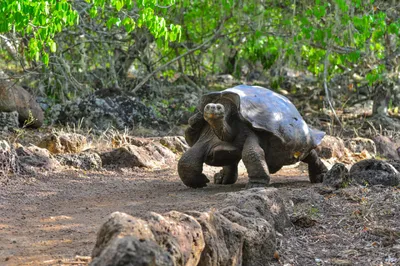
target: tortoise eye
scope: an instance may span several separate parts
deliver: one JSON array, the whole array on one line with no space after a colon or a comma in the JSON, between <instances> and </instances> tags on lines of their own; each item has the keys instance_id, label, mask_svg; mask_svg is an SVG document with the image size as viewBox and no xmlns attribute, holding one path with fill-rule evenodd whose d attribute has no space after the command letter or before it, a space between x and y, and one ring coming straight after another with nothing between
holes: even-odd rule
<instances>
[{"instance_id":1,"label":"tortoise eye","mask_svg":"<svg viewBox=\"0 0 400 266\"><path fill-rule=\"evenodd\" d=\"M221 110L221 106L219 105L217 105L217 110Z\"/></svg>"}]
</instances>

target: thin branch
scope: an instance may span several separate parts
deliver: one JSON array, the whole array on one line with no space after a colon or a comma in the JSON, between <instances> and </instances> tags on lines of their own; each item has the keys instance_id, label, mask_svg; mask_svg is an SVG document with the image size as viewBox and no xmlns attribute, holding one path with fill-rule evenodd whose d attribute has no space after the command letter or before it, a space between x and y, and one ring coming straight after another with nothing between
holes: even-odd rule
<instances>
[{"instance_id":1,"label":"thin branch","mask_svg":"<svg viewBox=\"0 0 400 266\"><path fill-rule=\"evenodd\" d=\"M324 88L326 96L326 100L328 103L331 110L334 115L335 118L339 124L342 130L344 130L344 128L340 120L337 115L330 99L329 88L328 90L327 81L328 66L329 60L330 50L328 47L328 49L325 56L324 63L324 67L323 80Z\"/></svg>"},{"instance_id":2,"label":"thin branch","mask_svg":"<svg viewBox=\"0 0 400 266\"><path fill-rule=\"evenodd\" d=\"M224 19L221 22L218 28L215 32L214 35L200 45L194 48L189 50L183 54L173 59L161 66L156 69L146 76L132 91L134 93L138 91L148 80L158 72L162 70L171 64L188 55L194 52L203 48L207 45L211 43L216 39L218 38L220 33L223 28L224 23L231 17L229 16Z\"/></svg>"}]
</instances>

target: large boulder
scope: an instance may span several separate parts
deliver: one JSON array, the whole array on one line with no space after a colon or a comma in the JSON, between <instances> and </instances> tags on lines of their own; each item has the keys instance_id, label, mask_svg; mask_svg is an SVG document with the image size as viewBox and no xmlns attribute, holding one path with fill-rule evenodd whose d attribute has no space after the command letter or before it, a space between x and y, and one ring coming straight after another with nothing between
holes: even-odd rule
<instances>
[{"instance_id":1,"label":"large boulder","mask_svg":"<svg viewBox=\"0 0 400 266\"><path fill-rule=\"evenodd\" d=\"M43 111L40 106L36 101L36 98L33 96L26 90L13 82L8 81L4 79L0 79L0 112L11 112L16 111L18 114L19 124L31 127L38 128L43 124L44 119L44 115Z\"/></svg>"},{"instance_id":2,"label":"large boulder","mask_svg":"<svg viewBox=\"0 0 400 266\"><path fill-rule=\"evenodd\" d=\"M221 208L211 210L207 212L190 211L185 214L180 212L172 211L163 215L152 213L148 214L144 220L122 213L113 213L99 231L95 247L92 254L93 260L91 265L120 265L188 265L212 266L225 265L267 265L273 260L276 249L277 231L282 232L285 227L291 226L283 201L279 196L276 188L258 188L238 193L220 194Z\"/></svg>"}]
</instances>

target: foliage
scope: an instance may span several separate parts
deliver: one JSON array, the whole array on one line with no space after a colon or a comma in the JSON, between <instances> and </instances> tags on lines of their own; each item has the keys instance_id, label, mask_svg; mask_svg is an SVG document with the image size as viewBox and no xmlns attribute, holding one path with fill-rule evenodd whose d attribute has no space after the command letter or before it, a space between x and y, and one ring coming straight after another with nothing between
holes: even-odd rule
<instances>
[{"instance_id":1,"label":"foliage","mask_svg":"<svg viewBox=\"0 0 400 266\"><path fill-rule=\"evenodd\" d=\"M60 33L65 27L72 26L79 23L80 13L66 0L43 0L39 1L21 0L9 0L0 2L0 16L7 18L0 23L0 33L9 33L18 34L29 39L27 58L38 61L41 54L42 56L42 61L47 65L49 61L49 56L48 52L56 52L57 45L54 39L55 34ZM112 7L112 16L105 21L105 24L109 30L114 26L123 26L129 34L137 25L140 27L145 25L156 38L164 37L166 41L174 41L179 39L180 31L180 26L171 24L167 25L164 18L158 16L154 13L156 1L152 0L143 1L139 1L137 7L139 11L136 15L138 16L137 23L133 17L127 13L135 7L134 1L125 0L87 0L90 5L89 13L91 18L98 16L98 10L100 10L100 15L103 19L105 11ZM167 4L173 4L174 0L168 0ZM124 7L127 12L122 12Z\"/></svg>"},{"instance_id":2,"label":"foliage","mask_svg":"<svg viewBox=\"0 0 400 266\"><path fill-rule=\"evenodd\" d=\"M331 89L343 94L359 92L367 86L369 95L374 93L373 89L383 82L389 87L396 88L399 60L400 32L400 5L397 1L349 0L309 1L284 0L250 1L226 0L213 1L205 0L145 0L141 1L111 0L44 1L8 0L0 3L0 14L6 18L0 25L0 38L15 45L14 53L18 55L16 63L29 59L40 77L36 85L40 92L58 101L72 98L99 88L115 87L135 91L143 85L139 81L148 75L156 88L161 80L172 79L178 75L197 88L206 82L208 75L221 74L232 74L245 80L253 71L269 72L273 79L272 83L280 87L283 80L281 70L287 67L300 70L307 70L322 82L327 80ZM41 54L46 67L42 67L38 61Z\"/></svg>"},{"instance_id":3,"label":"foliage","mask_svg":"<svg viewBox=\"0 0 400 266\"><path fill-rule=\"evenodd\" d=\"M49 60L48 50L52 52L56 52L57 46L53 39L56 34L62 31L65 26L78 23L79 16L75 10L73 10L67 0L38 1L22 0L7 0L0 3L0 15L3 19L0 23L0 33L6 33L19 34L23 37L32 36L28 41L29 52L25 55L30 59L39 60L41 53L43 62L47 64Z\"/></svg>"}]
</instances>

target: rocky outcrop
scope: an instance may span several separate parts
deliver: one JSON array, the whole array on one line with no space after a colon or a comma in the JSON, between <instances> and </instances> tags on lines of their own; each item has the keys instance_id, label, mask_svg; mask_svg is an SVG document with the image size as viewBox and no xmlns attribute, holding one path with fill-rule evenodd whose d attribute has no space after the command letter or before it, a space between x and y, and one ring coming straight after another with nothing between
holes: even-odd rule
<instances>
[{"instance_id":1,"label":"rocky outcrop","mask_svg":"<svg viewBox=\"0 0 400 266\"><path fill-rule=\"evenodd\" d=\"M61 165L69 166L85 170L98 170L102 168L102 162L101 158L99 154L93 152L85 151L85 152L77 154L60 154L55 156L58 161L59 161Z\"/></svg>"},{"instance_id":2,"label":"rocky outcrop","mask_svg":"<svg viewBox=\"0 0 400 266\"><path fill-rule=\"evenodd\" d=\"M74 153L78 153L84 150L87 146L87 140L85 136L75 133L52 133L42 138L38 146L42 148L46 148L48 150L53 154Z\"/></svg>"},{"instance_id":3,"label":"rocky outcrop","mask_svg":"<svg viewBox=\"0 0 400 266\"><path fill-rule=\"evenodd\" d=\"M2 79L0 82L0 112L11 112L16 111L18 114L19 124L31 127L38 128L43 125L44 117L43 111L40 106L36 101L35 97L30 94L30 93L20 86L12 82Z\"/></svg>"},{"instance_id":4,"label":"rocky outcrop","mask_svg":"<svg viewBox=\"0 0 400 266\"><path fill-rule=\"evenodd\" d=\"M52 115L52 119L55 123L66 124L79 124L84 128L88 128L97 131L103 131L112 128L119 130L124 130L128 128L132 129L141 126L152 129L163 130L169 127L166 122L158 118L152 108L148 107L137 98L120 91L110 91L110 93L98 93L87 98L83 99L77 99L76 101L67 103L62 106L56 106L52 109L59 110Z\"/></svg>"},{"instance_id":5,"label":"rocky outcrop","mask_svg":"<svg viewBox=\"0 0 400 266\"><path fill-rule=\"evenodd\" d=\"M97 239L92 255L93 259L91 266L108 265L199 265L203 266L220 265L264 265L273 259L276 248L277 231L282 232L285 227L291 226L283 201L279 198L277 190L273 188L256 188L237 193L231 193L221 196L221 209L204 212L193 212L182 213L174 211L162 215L151 212L146 219L139 219L123 213L116 212L111 215L98 232Z\"/></svg>"},{"instance_id":6,"label":"rocky outcrop","mask_svg":"<svg viewBox=\"0 0 400 266\"><path fill-rule=\"evenodd\" d=\"M39 168L43 170L51 171L52 170L56 170L60 165L58 161L53 157L47 149L42 148L32 145L25 147L26 146L21 146L16 149L17 154L21 163L28 169L34 171L34 168Z\"/></svg>"},{"instance_id":7,"label":"rocky outcrop","mask_svg":"<svg viewBox=\"0 0 400 266\"><path fill-rule=\"evenodd\" d=\"M101 156L103 166L110 166L108 165L123 167L142 167L153 168L170 165L174 163L176 155L169 149L162 145L158 142L145 139L140 140L135 138L135 142L138 146L133 145L129 144L123 146L115 149L109 152L102 153Z\"/></svg>"}]
</instances>

